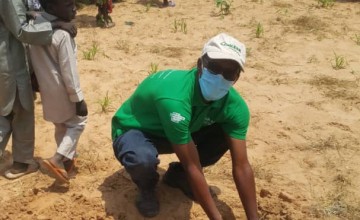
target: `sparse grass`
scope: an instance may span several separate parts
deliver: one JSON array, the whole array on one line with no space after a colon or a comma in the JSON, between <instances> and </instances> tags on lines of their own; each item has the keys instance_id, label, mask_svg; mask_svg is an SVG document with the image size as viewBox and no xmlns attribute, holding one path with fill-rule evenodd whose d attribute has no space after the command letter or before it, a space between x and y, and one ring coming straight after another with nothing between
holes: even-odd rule
<instances>
[{"instance_id":1,"label":"sparse grass","mask_svg":"<svg viewBox=\"0 0 360 220\"><path fill-rule=\"evenodd\" d=\"M355 34L354 40L356 44L360 46L360 35Z\"/></svg>"},{"instance_id":2,"label":"sparse grass","mask_svg":"<svg viewBox=\"0 0 360 220\"><path fill-rule=\"evenodd\" d=\"M321 7L325 8L332 7L334 5L335 1L336 0L318 0L318 5Z\"/></svg>"},{"instance_id":3,"label":"sparse grass","mask_svg":"<svg viewBox=\"0 0 360 220\"><path fill-rule=\"evenodd\" d=\"M311 215L313 215L318 218L328 219L332 216L336 216L341 219L357 219L360 215L360 207L358 207L359 200L355 198L354 202L348 201L352 196L348 190L352 183L349 175L347 176L342 173L337 173L334 177L331 183L331 188L328 192L323 195L319 194L318 192L314 193L314 198L315 203L312 207Z\"/></svg>"},{"instance_id":4,"label":"sparse grass","mask_svg":"<svg viewBox=\"0 0 360 220\"><path fill-rule=\"evenodd\" d=\"M185 19L178 19L180 20L174 19L173 28L173 32L175 33L179 31L179 29L182 33L187 34L187 24Z\"/></svg>"},{"instance_id":5,"label":"sparse grass","mask_svg":"<svg viewBox=\"0 0 360 220\"><path fill-rule=\"evenodd\" d=\"M298 30L301 31L312 32L316 32L322 30L323 30L329 25L320 19L314 16L300 16L292 21L293 24L296 25Z\"/></svg>"},{"instance_id":6,"label":"sparse grass","mask_svg":"<svg viewBox=\"0 0 360 220\"><path fill-rule=\"evenodd\" d=\"M216 6L218 9L219 7L219 14L223 16L227 15L231 13L230 8L231 8L232 0L215 0Z\"/></svg>"},{"instance_id":7,"label":"sparse grass","mask_svg":"<svg viewBox=\"0 0 360 220\"><path fill-rule=\"evenodd\" d=\"M332 64L332 66L335 70L344 69L345 69L345 68L347 64L346 59L342 56L338 55L334 52L335 60L334 58L334 62L336 63Z\"/></svg>"},{"instance_id":8,"label":"sparse grass","mask_svg":"<svg viewBox=\"0 0 360 220\"><path fill-rule=\"evenodd\" d=\"M126 53L129 53L130 49L129 42L124 40L120 40L122 41L117 41L116 44L116 48L120 50L122 50Z\"/></svg>"},{"instance_id":9,"label":"sparse grass","mask_svg":"<svg viewBox=\"0 0 360 220\"><path fill-rule=\"evenodd\" d=\"M108 94L108 92L107 90L105 97L103 99L99 100L99 103L101 107L101 111L102 113L106 113L109 112L111 103L111 101Z\"/></svg>"},{"instance_id":10,"label":"sparse grass","mask_svg":"<svg viewBox=\"0 0 360 220\"><path fill-rule=\"evenodd\" d=\"M358 100L357 88L359 87L359 83L357 80L353 81L338 79L327 76L319 76L321 77L316 77L308 81L309 84L314 86L320 90L324 92L322 93L327 97L333 99L354 100Z\"/></svg>"},{"instance_id":11,"label":"sparse grass","mask_svg":"<svg viewBox=\"0 0 360 220\"><path fill-rule=\"evenodd\" d=\"M158 64L154 63L151 63L150 66L150 71L147 73L150 75L155 73L158 72Z\"/></svg>"},{"instance_id":12,"label":"sparse grass","mask_svg":"<svg viewBox=\"0 0 360 220\"><path fill-rule=\"evenodd\" d=\"M259 22L257 25L255 34L256 38L261 38L264 34L264 30L263 25Z\"/></svg>"},{"instance_id":13,"label":"sparse grass","mask_svg":"<svg viewBox=\"0 0 360 220\"><path fill-rule=\"evenodd\" d=\"M87 50L88 51L83 51L83 55L84 59L89 60L94 60L96 55L99 50L99 47L97 42L93 42L92 47Z\"/></svg>"}]
</instances>

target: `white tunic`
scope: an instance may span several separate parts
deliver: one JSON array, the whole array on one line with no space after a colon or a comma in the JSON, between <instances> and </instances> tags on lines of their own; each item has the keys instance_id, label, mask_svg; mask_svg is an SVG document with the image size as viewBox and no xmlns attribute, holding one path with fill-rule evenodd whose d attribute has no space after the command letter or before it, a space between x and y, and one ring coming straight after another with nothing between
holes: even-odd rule
<instances>
[{"instance_id":1,"label":"white tunic","mask_svg":"<svg viewBox=\"0 0 360 220\"><path fill-rule=\"evenodd\" d=\"M39 88L43 106L44 119L56 123L61 123L71 118L76 114L75 103L83 100L83 94L80 86L76 58L76 45L74 40L66 31L58 29L54 31L51 45L43 46L30 45L29 49L32 63L39 84ZM37 23L47 21L52 21L58 18L44 12L33 22Z\"/></svg>"}]
</instances>

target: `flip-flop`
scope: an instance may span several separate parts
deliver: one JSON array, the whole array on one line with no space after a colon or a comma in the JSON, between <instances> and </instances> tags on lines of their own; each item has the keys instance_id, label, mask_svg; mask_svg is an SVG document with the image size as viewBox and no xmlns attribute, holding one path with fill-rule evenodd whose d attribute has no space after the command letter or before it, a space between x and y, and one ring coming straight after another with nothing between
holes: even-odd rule
<instances>
[{"instance_id":1,"label":"flip-flop","mask_svg":"<svg viewBox=\"0 0 360 220\"><path fill-rule=\"evenodd\" d=\"M48 171L50 175L51 176L55 178L57 180L62 183L69 183L69 179L66 170L58 167L56 166L48 160L46 159L41 161L43 162L41 163L42 167Z\"/></svg>"},{"instance_id":2,"label":"flip-flop","mask_svg":"<svg viewBox=\"0 0 360 220\"><path fill-rule=\"evenodd\" d=\"M25 175L35 172L39 169L39 165L35 162L30 164L29 163L27 170L23 172L17 173L12 173L11 169L10 169L6 171L5 170L4 176L9 179L16 179Z\"/></svg>"}]
</instances>

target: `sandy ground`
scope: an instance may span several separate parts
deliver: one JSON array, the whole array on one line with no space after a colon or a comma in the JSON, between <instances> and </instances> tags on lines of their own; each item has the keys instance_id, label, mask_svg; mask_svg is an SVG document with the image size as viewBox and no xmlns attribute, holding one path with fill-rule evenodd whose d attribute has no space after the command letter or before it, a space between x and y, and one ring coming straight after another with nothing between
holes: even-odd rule
<instances>
[{"instance_id":1,"label":"sandy ground","mask_svg":"<svg viewBox=\"0 0 360 220\"><path fill-rule=\"evenodd\" d=\"M248 49L246 71L235 86L247 101L251 111L251 123L248 135L248 154L255 173L260 219L360 219L360 156L359 152L360 132L360 1L338 1L331 7L323 7L315 0L242 1L236 0L232 2L229 15L221 16L213 0L200 1L178 0L175 7L161 9L155 5L161 2L137 2L133 0L127 0L116 4L112 16L117 26L111 29L101 29L95 25L96 6L90 5L78 11L77 22L79 29L76 39L78 46L78 61L81 83L89 108L89 122L79 144L78 172L67 187L58 185L49 177L40 171L13 181L0 177L0 219L143 219L134 206L137 190L113 155L110 134L110 122L114 112L144 78L154 70L171 68L188 69L194 66L207 39L220 32L226 32L244 42ZM216 203L225 219L246 219L242 206L232 179L230 158L227 153L219 163L204 170L208 181L215 194ZM161 205L160 214L153 219L208 219L199 205L189 200L178 190L169 187L160 182L157 189ZM51 157L55 150L52 124L42 119L41 100L36 101L36 159ZM161 156L159 172L164 173L170 161L177 160L175 155ZM96 53L93 60L85 57L92 51Z\"/></svg>"}]
</instances>

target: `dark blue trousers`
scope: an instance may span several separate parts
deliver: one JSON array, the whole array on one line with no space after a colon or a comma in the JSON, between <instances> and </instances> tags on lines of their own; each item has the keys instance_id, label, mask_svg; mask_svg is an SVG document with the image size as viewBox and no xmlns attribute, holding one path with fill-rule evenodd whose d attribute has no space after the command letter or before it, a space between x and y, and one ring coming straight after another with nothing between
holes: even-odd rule
<instances>
[{"instance_id":1,"label":"dark blue trousers","mask_svg":"<svg viewBox=\"0 0 360 220\"><path fill-rule=\"evenodd\" d=\"M174 153L171 143L165 138L155 136L139 130L130 130L117 138L113 143L114 154L117 159L125 168L130 175L135 184L141 189L153 189L159 180L159 175L156 170L159 163L158 155ZM221 127L217 124L212 124L214 125L207 126L196 132L192 133L192 138L197 147L201 165L205 167L216 163L225 153L229 149L226 143L225 135Z\"/></svg>"}]
</instances>

